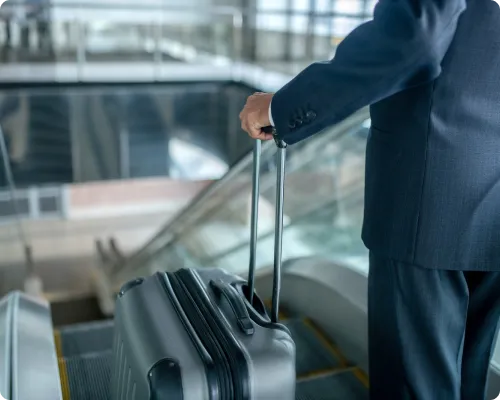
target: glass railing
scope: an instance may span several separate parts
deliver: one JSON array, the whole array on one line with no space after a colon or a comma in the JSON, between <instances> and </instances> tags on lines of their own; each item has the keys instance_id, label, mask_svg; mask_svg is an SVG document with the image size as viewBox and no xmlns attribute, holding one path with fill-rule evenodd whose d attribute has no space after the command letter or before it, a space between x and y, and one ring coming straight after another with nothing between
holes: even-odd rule
<instances>
[{"instance_id":1,"label":"glass railing","mask_svg":"<svg viewBox=\"0 0 500 400\"><path fill-rule=\"evenodd\" d=\"M182 2L151 0L144 2L135 2L124 0L109 2L97 2L90 0L76 2L61 0L50 1L41 0L37 1L11 0L4 3L0 10L0 58L3 63L44 62L71 62L83 67L98 62L119 62L124 61L150 64L159 68L164 62L187 61L199 62L203 61L220 62L244 59L264 63L270 67L283 68L283 60L291 68L295 62L300 68L314 60L330 58L336 45L354 28L371 17L375 0L335 0L329 5L318 3L315 9L286 6L286 2L257 2L256 7L244 9L238 7L216 6L200 0L187 0Z\"/></svg>"},{"instance_id":2,"label":"glass railing","mask_svg":"<svg viewBox=\"0 0 500 400\"><path fill-rule=\"evenodd\" d=\"M210 83L184 84L98 85L87 87L0 89L0 127L4 133L14 180L18 188L27 188L32 186L65 184L153 177L166 177L183 180L219 179L234 161L251 148L251 140L231 141L237 136L240 123L237 110L242 108L251 90L240 85L214 82ZM0 153L0 191L6 186L3 158ZM0 192L0 218L3 197Z\"/></svg>"},{"instance_id":3,"label":"glass railing","mask_svg":"<svg viewBox=\"0 0 500 400\"><path fill-rule=\"evenodd\" d=\"M367 253L360 239L363 211L365 148L369 125L368 111L363 109L341 123L309 139L288 148L286 169L283 259L308 256L325 257L361 270L366 269ZM146 275L158 270L176 269L180 267L220 267L236 272L242 272L248 267L250 206L251 198L252 154L248 154L227 173L224 178L213 184L196 199L139 251L117 268L114 278L120 281L139 275ZM276 178L275 157L276 149L274 143L267 142L262 147L261 181L257 259L257 268L272 264L273 257L275 186Z\"/></svg>"},{"instance_id":4,"label":"glass railing","mask_svg":"<svg viewBox=\"0 0 500 400\"><path fill-rule=\"evenodd\" d=\"M3 63L44 62L52 62L75 63L81 66L98 62L134 62L158 65L164 62L176 61L180 55L187 59L200 62L206 54L235 58L238 47L238 35L235 30L238 25L238 13L234 8L178 6L161 2L146 3L128 2L111 2L107 3L91 2L40 1L36 2L10 1L1 6L0 19L0 38L2 49L0 56ZM179 50L178 43L190 44L191 48Z\"/></svg>"}]
</instances>

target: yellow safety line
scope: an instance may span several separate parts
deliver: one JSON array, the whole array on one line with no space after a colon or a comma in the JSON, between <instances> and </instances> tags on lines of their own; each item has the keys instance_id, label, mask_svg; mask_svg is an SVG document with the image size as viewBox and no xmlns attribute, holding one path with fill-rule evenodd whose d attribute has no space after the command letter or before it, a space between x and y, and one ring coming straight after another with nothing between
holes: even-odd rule
<instances>
[{"instance_id":1,"label":"yellow safety line","mask_svg":"<svg viewBox=\"0 0 500 400\"><path fill-rule=\"evenodd\" d=\"M330 340L327 336L313 321L308 318L304 318L303 321L306 326L313 331L315 335L325 348L331 352L339 361L340 367L319 370L308 373L297 377L298 380L309 379L335 373L351 371L364 387L369 388L369 380L368 376L361 368L350 365L347 359L336 344ZM286 314L280 311L279 316L280 320L285 320L288 318ZM271 300L268 300L264 302L266 307L271 308Z\"/></svg>"},{"instance_id":2,"label":"yellow safety line","mask_svg":"<svg viewBox=\"0 0 500 400\"><path fill-rule=\"evenodd\" d=\"M361 368L357 367L356 367L354 371L354 374L358 380L362 383L364 387L368 389L369 387L369 380L368 376Z\"/></svg>"},{"instance_id":3,"label":"yellow safety line","mask_svg":"<svg viewBox=\"0 0 500 400\"><path fill-rule=\"evenodd\" d=\"M62 344L60 332L59 330L54 330L54 337L56 350L57 356L58 358L62 357Z\"/></svg>"},{"instance_id":4,"label":"yellow safety line","mask_svg":"<svg viewBox=\"0 0 500 400\"><path fill-rule=\"evenodd\" d=\"M282 321L287 320L288 318L287 314L281 310L281 307L278 313L278 316L281 322ZM272 309L272 300L267 299L269 300L264 301L265 306L270 310Z\"/></svg>"},{"instance_id":5,"label":"yellow safety line","mask_svg":"<svg viewBox=\"0 0 500 400\"><path fill-rule=\"evenodd\" d=\"M71 400L70 394L69 381L67 372L66 363L62 353L62 342L60 333L58 330L54 330L54 336L57 355L58 359L58 363L60 378L61 388L62 390L63 400Z\"/></svg>"},{"instance_id":6,"label":"yellow safety line","mask_svg":"<svg viewBox=\"0 0 500 400\"><path fill-rule=\"evenodd\" d=\"M328 350L339 360L340 364L343 368L349 367L349 363L338 347L329 339L317 325L308 318L304 318L303 322L307 326L313 331L324 347Z\"/></svg>"},{"instance_id":7,"label":"yellow safety line","mask_svg":"<svg viewBox=\"0 0 500 400\"><path fill-rule=\"evenodd\" d=\"M303 322L315 333L318 338L326 348L336 356L340 361L341 366L345 368L349 366L348 360L342 353L338 347L330 340L316 324L306 317ZM364 387L369 388L369 379L367 375L363 370L358 367L353 368L353 372L357 379L362 383Z\"/></svg>"}]
</instances>

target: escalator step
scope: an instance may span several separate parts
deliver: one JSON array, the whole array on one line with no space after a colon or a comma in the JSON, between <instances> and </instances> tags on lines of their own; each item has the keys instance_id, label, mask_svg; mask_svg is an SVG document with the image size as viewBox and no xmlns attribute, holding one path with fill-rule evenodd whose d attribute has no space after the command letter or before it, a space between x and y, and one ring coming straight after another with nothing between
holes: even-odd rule
<instances>
[{"instance_id":1,"label":"escalator step","mask_svg":"<svg viewBox=\"0 0 500 400\"><path fill-rule=\"evenodd\" d=\"M56 343L59 343L58 350L61 380L65 400L78 400L82 399L105 400L110 398L109 386L111 371L113 336L113 321L109 320L63 327L56 335ZM285 321L285 325L289 328L296 345L296 365L298 381L296 400L363 400L368 398L368 392L362 379L358 378L355 373L356 369L348 366L343 358L315 329L313 325L309 324L307 319L295 318ZM338 370L329 374L324 372Z\"/></svg>"},{"instance_id":2,"label":"escalator step","mask_svg":"<svg viewBox=\"0 0 500 400\"><path fill-rule=\"evenodd\" d=\"M93 353L111 350L113 345L113 337L114 329L113 321L109 320L70 326L60 329L61 356L68 358L89 353Z\"/></svg>"},{"instance_id":3,"label":"escalator step","mask_svg":"<svg viewBox=\"0 0 500 400\"><path fill-rule=\"evenodd\" d=\"M61 381L65 395L64 400L106 400L110 399L111 364L112 358L112 351L101 352L66 358L59 360L60 369L64 369L64 371L60 371L62 376L67 381L66 385L62 378ZM69 395L68 399L65 397Z\"/></svg>"},{"instance_id":4,"label":"escalator step","mask_svg":"<svg viewBox=\"0 0 500 400\"><path fill-rule=\"evenodd\" d=\"M319 378L298 382L296 389L296 400L368 400L368 390L355 375L354 371L347 371Z\"/></svg>"},{"instance_id":5,"label":"escalator step","mask_svg":"<svg viewBox=\"0 0 500 400\"><path fill-rule=\"evenodd\" d=\"M329 349L325 347L316 333L301 319L293 319L285 322L285 324L290 331L295 342L296 348L296 369L298 377L310 374L319 371L324 371L336 368L344 367L343 363Z\"/></svg>"}]
</instances>

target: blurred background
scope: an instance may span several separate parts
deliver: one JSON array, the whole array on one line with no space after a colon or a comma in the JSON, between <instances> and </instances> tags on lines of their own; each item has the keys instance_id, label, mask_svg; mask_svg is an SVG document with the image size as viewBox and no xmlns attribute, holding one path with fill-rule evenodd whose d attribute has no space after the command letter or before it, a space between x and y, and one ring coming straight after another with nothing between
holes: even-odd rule
<instances>
[{"instance_id":1,"label":"blurred background","mask_svg":"<svg viewBox=\"0 0 500 400\"><path fill-rule=\"evenodd\" d=\"M248 96L256 91L275 91L311 62L331 58L343 37L373 14L374 1L360 0L158 0L139 2L111 0L103 1L8 1L0 8L0 124L3 136L0 170L0 294L23 287L29 263L43 282L43 290L50 298L79 293L93 296L90 270L95 267L97 251L110 237L125 259L132 258L156 232L181 212L200 191L235 167L252 150L252 143L241 130L238 116ZM323 199L331 203L317 213L329 214L330 224L340 221L352 229L351 248L341 256L358 255L362 197L348 202L335 197L353 181L360 185L355 196L361 196L363 168L363 138L368 126L363 120L329 149L320 149L324 160L293 147L289 152L302 164L309 157L309 165L297 165L297 174L312 171L322 179L312 181L290 175L289 186L294 182L294 192L288 194L289 219ZM211 233L213 224L242 224L249 211L239 203L244 200L230 192L229 198L219 199L214 211L201 203L195 208L205 215L193 224L201 235L201 224ZM204 263L232 250L220 232L222 244L210 245L209 254L191 255ZM321 236L319 224L325 218L309 216L301 230L312 229ZM248 240L247 225L218 227L234 238L232 230L243 226L241 248ZM223 187L250 176L249 167L240 172ZM355 221L346 222L347 210L354 208ZM309 231L310 245L317 248L316 240ZM219 216L232 208L237 215ZM186 249L192 237L177 246ZM350 171L342 178L340 170ZM272 157L263 164L273 164Z\"/></svg>"},{"instance_id":2,"label":"blurred background","mask_svg":"<svg viewBox=\"0 0 500 400\"><path fill-rule=\"evenodd\" d=\"M114 299L122 284L134 278L177 269L219 267L245 277L249 259L252 150L254 144L241 129L238 116L248 96L257 91L276 91L310 63L331 59L343 37L372 16L376 0L122 0L9 0L0 7L0 299L0 393L13 400L108 399L112 352ZM297 347L297 398L329 400L367 399L368 381L366 302L367 252L360 239L363 210L365 144L371 123L366 108L308 140L288 148L286 164L282 305ZM264 301L270 299L275 214L276 150L273 143L264 143L262 153L257 259L257 288Z\"/></svg>"}]
</instances>

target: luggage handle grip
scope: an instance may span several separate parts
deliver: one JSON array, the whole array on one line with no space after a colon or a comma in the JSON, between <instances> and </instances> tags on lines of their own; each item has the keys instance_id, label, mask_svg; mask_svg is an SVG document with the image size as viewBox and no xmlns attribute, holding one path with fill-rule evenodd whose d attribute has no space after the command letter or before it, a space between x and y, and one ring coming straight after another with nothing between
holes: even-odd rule
<instances>
[{"instance_id":1,"label":"luggage handle grip","mask_svg":"<svg viewBox=\"0 0 500 400\"><path fill-rule=\"evenodd\" d=\"M248 311L244 302L234 287L227 283L221 280L211 280L210 285L216 294L225 296L230 305L232 310L236 317L238 326L243 333L247 336L253 335L254 331L254 327L250 318Z\"/></svg>"}]
</instances>

